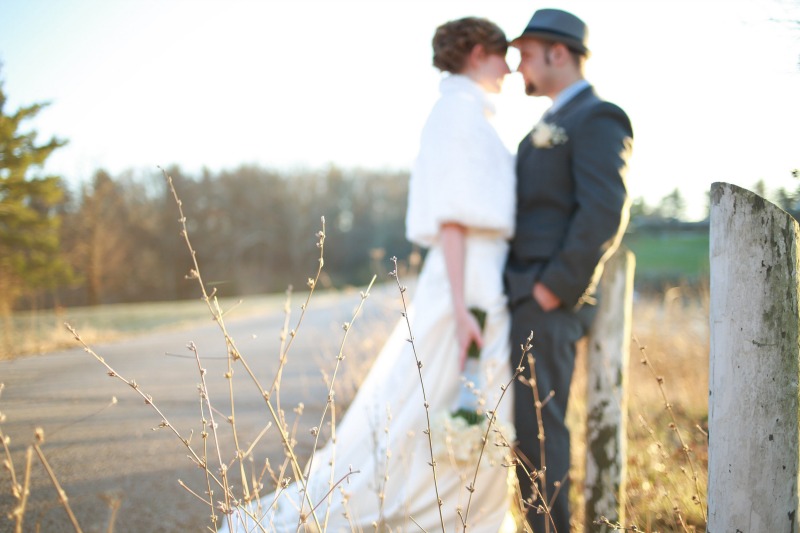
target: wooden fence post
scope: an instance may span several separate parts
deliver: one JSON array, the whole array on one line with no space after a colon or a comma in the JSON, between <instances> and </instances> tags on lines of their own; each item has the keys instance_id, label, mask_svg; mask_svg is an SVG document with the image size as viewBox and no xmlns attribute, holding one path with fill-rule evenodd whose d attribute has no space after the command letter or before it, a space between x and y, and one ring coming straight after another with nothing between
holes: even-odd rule
<instances>
[{"instance_id":1,"label":"wooden fence post","mask_svg":"<svg viewBox=\"0 0 800 533\"><path fill-rule=\"evenodd\" d=\"M607 527L594 525L593 521L602 516L625 523L625 509L626 433L627 410L626 391L631 333L631 323L635 261L634 253L625 248L621 247L606 263L599 289L601 295L596 317L589 334L587 360L587 451L584 495L585 499L585 531L608 531Z\"/></svg>"},{"instance_id":2,"label":"wooden fence post","mask_svg":"<svg viewBox=\"0 0 800 533\"><path fill-rule=\"evenodd\" d=\"M711 188L710 249L710 330L708 520L707 531L712 533L743 532L800 532L798 517L798 380L800 376L800 353L798 301L799 276L798 247L800 228L791 216L753 193L727 183L714 183Z\"/></svg>"}]
</instances>

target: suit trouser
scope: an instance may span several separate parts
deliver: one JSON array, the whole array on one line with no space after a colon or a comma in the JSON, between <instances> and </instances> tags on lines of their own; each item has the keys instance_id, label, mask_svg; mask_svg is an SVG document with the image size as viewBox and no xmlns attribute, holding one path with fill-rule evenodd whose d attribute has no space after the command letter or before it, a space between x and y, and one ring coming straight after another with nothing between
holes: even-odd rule
<instances>
[{"instance_id":1,"label":"suit trouser","mask_svg":"<svg viewBox=\"0 0 800 533\"><path fill-rule=\"evenodd\" d=\"M552 519L550 531L568 533L570 516L568 501L569 493L570 437L565 421L570 385L574 368L576 342L587 333L594 315L594 306L584 306L577 312L561 309L545 313L533 299L527 299L512 308L512 367L516 369L522 355L520 345L524 345L532 330L532 352L535 362L536 383L540 400L544 401L552 391L553 396L542 406L542 420L544 431L544 457L546 488L545 496L550 508ZM542 468L538 422L532 388L516 379L514 387L514 418L519 445L518 450L534 467L526 466L529 473ZM534 505L527 511L527 518L535 533L544 532L546 516L536 511L542 501L533 497ZM528 499L534 494L530 474L520 465L517 471L523 498ZM530 367L526 357L523 361L525 378L530 378Z\"/></svg>"}]
</instances>

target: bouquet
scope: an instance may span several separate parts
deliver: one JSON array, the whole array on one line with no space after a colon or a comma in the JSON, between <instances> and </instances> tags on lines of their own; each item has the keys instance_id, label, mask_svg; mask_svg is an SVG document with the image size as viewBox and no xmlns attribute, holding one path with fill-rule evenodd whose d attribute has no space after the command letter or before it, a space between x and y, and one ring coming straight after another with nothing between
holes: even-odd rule
<instances>
[{"instance_id":1,"label":"bouquet","mask_svg":"<svg viewBox=\"0 0 800 533\"><path fill-rule=\"evenodd\" d=\"M485 401L478 386L480 382L480 349L474 341L470 346L461 378L461 386L455 411L451 412L442 411L434 415L432 422L433 449L434 455L438 460L450 459L460 466L475 465L483 448L484 457L488 457L490 465L503 460L507 449L504 442L498 442L500 433L508 443L515 439L514 428L495 420L492 424L492 429L488 435L488 441L484 447L484 441L490 420L485 408ZM482 332L485 326L486 312L472 307L470 311L477 320Z\"/></svg>"}]
</instances>

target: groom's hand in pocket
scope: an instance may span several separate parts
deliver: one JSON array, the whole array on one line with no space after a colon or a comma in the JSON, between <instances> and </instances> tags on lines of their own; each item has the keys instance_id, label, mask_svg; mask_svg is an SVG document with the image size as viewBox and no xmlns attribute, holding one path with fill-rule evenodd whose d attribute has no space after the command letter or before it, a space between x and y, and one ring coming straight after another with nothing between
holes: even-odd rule
<instances>
[{"instance_id":1,"label":"groom's hand in pocket","mask_svg":"<svg viewBox=\"0 0 800 533\"><path fill-rule=\"evenodd\" d=\"M533 287L532 294L534 299L543 311L548 312L555 310L561 305L561 300L546 286L540 282L536 282Z\"/></svg>"}]
</instances>

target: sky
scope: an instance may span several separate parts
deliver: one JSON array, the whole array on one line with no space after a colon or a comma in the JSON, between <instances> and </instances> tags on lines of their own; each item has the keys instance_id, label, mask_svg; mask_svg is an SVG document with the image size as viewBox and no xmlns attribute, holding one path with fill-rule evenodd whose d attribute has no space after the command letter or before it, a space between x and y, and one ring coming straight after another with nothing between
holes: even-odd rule
<instances>
[{"instance_id":1,"label":"sky","mask_svg":"<svg viewBox=\"0 0 800 533\"><path fill-rule=\"evenodd\" d=\"M522 31L536 8L555 7L572 11L588 23L591 54L585 76L605 98L623 107L632 119L635 141L628 181L631 195L652 205L678 187L686 201L690 219L705 216L707 190L715 180L751 188L762 179L770 190L800 186L790 170L800 167L800 22L800 0L551 0L547 2L508 0L259 0L0 0L0 74L7 97L6 112L41 101L51 104L22 128L37 130L41 142L54 135L70 142L52 155L43 171L64 176L71 187L87 181L100 167L112 174L155 171L157 166L179 165L186 174L233 169L245 163L286 170L325 168L331 164L344 168L409 169L416 155L421 127L438 95L439 73L431 65L430 39L439 23L469 15L490 18L512 38ZM520 74L509 75L497 100L496 127L511 151L549 105L549 99L525 97ZM507 57L513 71L519 62L513 49Z\"/></svg>"}]
</instances>

